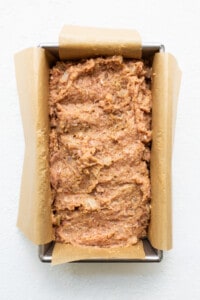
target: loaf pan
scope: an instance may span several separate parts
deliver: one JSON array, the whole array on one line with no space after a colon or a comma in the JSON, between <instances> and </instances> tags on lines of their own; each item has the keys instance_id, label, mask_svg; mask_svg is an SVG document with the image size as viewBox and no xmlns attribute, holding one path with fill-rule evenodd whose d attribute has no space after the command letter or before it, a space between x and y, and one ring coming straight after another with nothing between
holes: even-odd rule
<instances>
[{"instance_id":1,"label":"loaf pan","mask_svg":"<svg viewBox=\"0 0 200 300\"><path fill-rule=\"evenodd\" d=\"M145 258L143 259L106 259L108 260L102 259L91 259L75 261L76 263L79 262L140 262L138 263L145 262L161 262L161 261L163 257L163 252L164 251L153 248L149 240L147 239L143 239L142 241L144 246ZM54 242L50 242L50 243L42 245L39 245L39 247L38 252L40 261L46 263L51 263L52 259L52 255L54 244ZM142 57L145 58L153 56L155 53L160 52L164 52L165 50L164 45L157 43L146 43L142 45ZM52 54L59 59L58 50L58 45L53 43L43 43L38 46L47 50Z\"/></svg>"}]
</instances>

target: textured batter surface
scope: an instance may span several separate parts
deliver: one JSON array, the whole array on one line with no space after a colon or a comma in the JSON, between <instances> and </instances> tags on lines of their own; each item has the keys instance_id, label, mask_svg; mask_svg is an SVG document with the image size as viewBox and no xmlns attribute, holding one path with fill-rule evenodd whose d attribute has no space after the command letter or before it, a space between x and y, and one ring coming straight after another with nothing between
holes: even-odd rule
<instances>
[{"instance_id":1,"label":"textured batter surface","mask_svg":"<svg viewBox=\"0 0 200 300\"><path fill-rule=\"evenodd\" d=\"M98 58L75 62L59 62L50 70L50 118L51 122L50 145L50 174L53 200L52 207L52 217L55 230L55 241L77 245L109 247L114 246L123 246L135 244L140 237L145 237L150 215L149 203L150 199L150 185L148 165L150 158L151 124L151 107L150 70L143 61L125 60L120 56L115 56L108 58Z\"/></svg>"}]
</instances>

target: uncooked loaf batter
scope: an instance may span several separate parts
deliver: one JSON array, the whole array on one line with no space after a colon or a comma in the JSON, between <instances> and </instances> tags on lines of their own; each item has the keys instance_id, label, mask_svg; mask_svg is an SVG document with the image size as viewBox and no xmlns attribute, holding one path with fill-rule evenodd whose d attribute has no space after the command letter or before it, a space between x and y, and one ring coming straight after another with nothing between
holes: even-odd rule
<instances>
[{"instance_id":1,"label":"uncooked loaf batter","mask_svg":"<svg viewBox=\"0 0 200 300\"><path fill-rule=\"evenodd\" d=\"M127 246L137 243L138 239L145 237L150 217L150 183L149 172L151 129L151 108L152 104L150 84L150 69L142 60L126 60L119 56L104 58L99 58L70 62L58 62L50 71L50 95L49 99L50 109L50 177L52 192L52 220L55 231L55 238L56 242L69 243L73 245L106 247L121 246Z\"/></svg>"}]
</instances>

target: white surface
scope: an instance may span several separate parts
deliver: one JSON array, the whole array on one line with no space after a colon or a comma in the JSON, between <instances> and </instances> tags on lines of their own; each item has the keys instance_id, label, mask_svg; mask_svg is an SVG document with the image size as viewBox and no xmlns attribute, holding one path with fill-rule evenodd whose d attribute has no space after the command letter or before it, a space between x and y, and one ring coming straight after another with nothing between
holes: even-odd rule
<instances>
[{"instance_id":1,"label":"white surface","mask_svg":"<svg viewBox=\"0 0 200 300\"><path fill-rule=\"evenodd\" d=\"M0 74L1 128L0 166L1 174L0 185L1 195L0 226L1 234L0 257L0 299L43 299L142 299L200 299L200 236L199 232L200 224L200 161L199 157L200 151L200 58L199 54L200 48L199 30L200 26L200 4L199 0L187 1L166 1L156 0L146 1L142 0L136 1L93 1L42 0L22 1L0 0ZM174 168L173 187L174 209L174 248L169 253L165 253L163 262L159 264L70 264L54 267L40 263L37 257L37 247L31 244L15 227L24 149L23 134L19 110L14 71L13 54L23 48L36 45L40 42L51 41L56 41L60 28L64 23L95 26L135 28L139 30L144 41L156 41L164 43L167 51L171 52L177 57L183 73L182 84L179 102L174 153Z\"/></svg>"}]
</instances>

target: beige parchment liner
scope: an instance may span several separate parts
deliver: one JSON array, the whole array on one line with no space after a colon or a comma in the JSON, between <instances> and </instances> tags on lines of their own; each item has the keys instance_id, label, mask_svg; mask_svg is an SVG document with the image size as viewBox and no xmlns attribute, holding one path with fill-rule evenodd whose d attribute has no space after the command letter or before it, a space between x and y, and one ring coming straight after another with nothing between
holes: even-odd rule
<instances>
[{"instance_id":1,"label":"beige parchment liner","mask_svg":"<svg viewBox=\"0 0 200 300\"><path fill-rule=\"evenodd\" d=\"M123 259L121 258L128 259L134 258L136 259L140 259L145 257L145 254L143 248L143 244L140 240L135 246L127 247L104 248L92 247L77 247L70 245L58 243L55 244L53 252L52 260L52 264L55 265L64 263L78 260L91 259Z\"/></svg>"},{"instance_id":2,"label":"beige parchment liner","mask_svg":"<svg viewBox=\"0 0 200 300\"><path fill-rule=\"evenodd\" d=\"M101 28L81 27L78 26L64 25L59 36L59 55L61 60L70 59L89 57L101 55L123 55L124 57L135 58L141 58L142 51L141 40L140 36L135 30L125 29L105 29Z\"/></svg>"},{"instance_id":3,"label":"beige parchment liner","mask_svg":"<svg viewBox=\"0 0 200 300\"><path fill-rule=\"evenodd\" d=\"M45 244L53 239L53 234L50 216L51 204L51 199L49 178L48 149L49 120L48 116L49 66L52 62L52 58L45 49L37 48L31 48L22 51L15 55L15 59L16 75L25 140L25 152L18 217L17 225L26 236L36 244ZM176 80L179 79L178 67L174 58L168 54L156 54L154 61L153 103L153 129L154 133L153 138L151 174L153 198L152 201L152 217L149 232L149 237L153 245L159 249L169 249L171 246L171 227L167 228L171 223L171 195L170 191L171 165L172 129L174 122L176 102L179 85ZM77 247L57 243L54 248L52 263L59 264L64 262L90 258L144 258L145 256L142 241L135 246L123 248L111 248ZM113 42L113 53L110 48L109 54L115 54L116 44ZM158 172L163 175L159 180ZM101 44L107 45L103 39ZM162 122L162 115L166 122ZM165 105L160 105L163 100ZM163 146L159 144L164 141Z\"/></svg>"},{"instance_id":4,"label":"beige parchment liner","mask_svg":"<svg viewBox=\"0 0 200 300\"><path fill-rule=\"evenodd\" d=\"M48 96L49 92L48 88L49 76L49 63L50 55L48 61L44 50L40 48L30 48L20 52L15 55L15 66L21 114L23 123L25 143L25 150L23 170L21 184L20 202L19 205L17 225L26 236L32 241L37 244L42 244L52 241L53 235L50 215L51 207L51 195L49 179L48 162L48 139L49 129L48 106Z\"/></svg>"},{"instance_id":5,"label":"beige parchment liner","mask_svg":"<svg viewBox=\"0 0 200 300\"><path fill-rule=\"evenodd\" d=\"M175 124L177 104L179 90L181 77L181 73L175 58L171 54L165 53L159 53L155 55L153 63L153 72L152 89L153 97L152 120L152 143L150 169L152 198L151 203L151 219L149 228L148 237L154 247L158 249L167 250L172 249L172 189L171 174L172 152Z\"/></svg>"}]
</instances>

